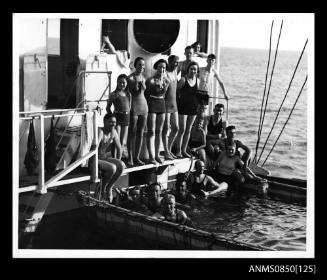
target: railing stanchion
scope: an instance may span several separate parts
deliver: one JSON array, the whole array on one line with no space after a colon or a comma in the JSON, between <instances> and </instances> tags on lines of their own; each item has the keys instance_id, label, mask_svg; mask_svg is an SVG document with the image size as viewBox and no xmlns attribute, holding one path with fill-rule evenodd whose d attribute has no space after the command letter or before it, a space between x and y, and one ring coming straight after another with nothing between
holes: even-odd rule
<instances>
[{"instance_id":1,"label":"railing stanchion","mask_svg":"<svg viewBox=\"0 0 327 280\"><path fill-rule=\"evenodd\" d=\"M98 150L96 147L96 152L94 156L94 163L92 167L92 180L93 182L97 182L98 178ZM93 125L94 141L94 145L98 146L98 135L97 118L97 112L95 109L93 116Z\"/></svg>"},{"instance_id":2,"label":"railing stanchion","mask_svg":"<svg viewBox=\"0 0 327 280\"><path fill-rule=\"evenodd\" d=\"M40 136L39 163L38 185L38 187L36 191L38 193L43 194L47 192L47 190L45 186L45 169L44 165L45 155L45 143L44 134L45 136L44 129L44 118L43 114L41 114L39 115L40 119Z\"/></svg>"}]
</instances>

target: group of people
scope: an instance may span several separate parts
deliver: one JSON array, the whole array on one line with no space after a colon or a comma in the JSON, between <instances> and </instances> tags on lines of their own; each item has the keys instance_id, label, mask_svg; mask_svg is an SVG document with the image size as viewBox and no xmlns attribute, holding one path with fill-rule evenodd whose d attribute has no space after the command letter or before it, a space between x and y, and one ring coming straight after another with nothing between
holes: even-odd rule
<instances>
[{"instance_id":1,"label":"group of people","mask_svg":"<svg viewBox=\"0 0 327 280\"><path fill-rule=\"evenodd\" d=\"M92 145L92 149L98 148L99 168L102 172L103 184L103 194L111 203L113 199L112 189L114 183L121 175L125 167L122 157L123 148L127 145L128 155L126 162L127 166L142 165L146 163L141 155L143 136L146 127L146 143L148 154L148 163L162 163L166 160L195 156L199 158L195 165L196 175L191 188L191 194L195 196L203 195L208 196L227 189L231 185L240 185L245 179L251 154L250 148L235 138L236 130L235 126L228 125L228 121L224 119L224 105L220 103L216 104L212 115L206 115L213 79L217 79L222 89L225 99L229 99L225 87L218 74L213 67L216 61L215 54L206 54L200 51L200 46L197 42L191 46L185 48L185 61L180 61L177 55L170 55L167 62L164 58L156 61L153 67L156 71L154 75L146 79L143 73L146 65L144 58L138 56L134 61L135 71L128 75L122 74L118 76L116 89L110 93L104 118L104 127L99 129L99 146ZM162 202L160 210L152 208L150 201L145 210L134 202L139 201L137 190L133 196L125 203L127 208L132 204L140 209L145 213L163 213ZM194 55L207 58L207 67L199 67L198 63L192 60ZM160 149L162 145L164 150L164 160L160 156ZM176 198L168 196L166 205ZM205 174L204 169L211 169L211 175ZM243 154L238 150L243 148Z\"/></svg>"}]
</instances>

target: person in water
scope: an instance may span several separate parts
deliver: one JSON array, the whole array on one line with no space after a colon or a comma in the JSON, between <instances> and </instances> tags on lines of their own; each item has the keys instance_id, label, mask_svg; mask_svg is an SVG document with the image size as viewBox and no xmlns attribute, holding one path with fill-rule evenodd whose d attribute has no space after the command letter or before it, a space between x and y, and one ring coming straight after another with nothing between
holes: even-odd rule
<instances>
[{"instance_id":1,"label":"person in water","mask_svg":"<svg viewBox=\"0 0 327 280\"><path fill-rule=\"evenodd\" d=\"M117 79L117 86L116 90L111 93L108 100L106 109L108 114L112 114L111 107L113 103L114 107L114 111L113 113L116 118L117 122L117 127L116 125L117 132L120 137L120 141L122 149L126 146L128 130L130 119L131 96L128 90L127 85L127 81L128 77L124 74L120 74Z\"/></svg>"},{"instance_id":2,"label":"person in water","mask_svg":"<svg viewBox=\"0 0 327 280\"><path fill-rule=\"evenodd\" d=\"M191 225L191 221L183 210L177 209L176 206L175 196L171 194L167 194L163 197L162 201L160 214L163 216L159 217L157 217L167 221L180 224Z\"/></svg>"},{"instance_id":3,"label":"person in water","mask_svg":"<svg viewBox=\"0 0 327 280\"><path fill-rule=\"evenodd\" d=\"M199 160L198 159L195 163L195 172L193 175L193 179L191 185L191 193L197 197L209 197L221 192L227 190L228 186L229 185L225 182L218 183L210 176L206 174L205 175L204 169L205 171L205 165L203 161Z\"/></svg>"},{"instance_id":4,"label":"person in water","mask_svg":"<svg viewBox=\"0 0 327 280\"><path fill-rule=\"evenodd\" d=\"M214 114L207 117L206 120L206 138L207 142L206 149L207 153L211 160L216 160L219 154L219 141L220 139L224 139L226 136L226 128L228 125L228 121L223 119L224 109L224 105L220 103L219 103L215 105L214 110L213 109Z\"/></svg>"},{"instance_id":5,"label":"person in water","mask_svg":"<svg viewBox=\"0 0 327 280\"><path fill-rule=\"evenodd\" d=\"M177 100L179 120L179 129L178 133L176 137L176 155L178 158L187 157L192 157L187 151L187 147L190 136L191 129L195 120L197 114L198 104L197 92L198 84L198 80L197 76L199 68L199 66L196 62L192 62L188 65L187 72L187 76L181 78L178 83L177 90Z\"/></svg>"},{"instance_id":6,"label":"person in water","mask_svg":"<svg viewBox=\"0 0 327 280\"><path fill-rule=\"evenodd\" d=\"M91 150L98 148L98 164L99 168L102 172L102 189L99 197L105 197L105 193L107 193L107 198L110 203L112 202L112 189L113 185L118 179L121 175L125 167L124 163L120 160L121 156L121 147L119 137L117 132L115 128L116 124L116 118L112 115L106 114L104 117L104 128L99 127L98 132L98 147L92 143ZM113 158L111 152L111 145L115 145L114 146L117 152L117 158ZM90 163L90 168L95 163L93 157Z\"/></svg>"},{"instance_id":7,"label":"person in water","mask_svg":"<svg viewBox=\"0 0 327 280\"><path fill-rule=\"evenodd\" d=\"M166 71L168 64L164 59L160 59L154 64L154 68L156 71L156 73L146 81L146 89L145 93L148 104L149 111L147 121L147 147L149 155L149 163L157 164L157 162L162 164L163 162L159 155L160 151L162 136L163 125L164 125L166 111L165 96L170 82L166 75Z\"/></svg>"},{"instance_id":8,"label":"person in water","mask_svg":"<svg viewBox=\"0 0 327 280\"><path fill-rule=\"evenodd\" d=\"M150 210L152 213L153 214L160 212L160 207L162 198L161 195L161 185L158 183L152 183L148 188L148 196L147 200L146 205Z\"/></svg>"},{"instance_id":9,"label":"person in water","mask_svg":"<svg viewBox=\"0 0 327 280\"><path fill-rule=\"evenodd\" d=\"M177 74L181 73L181 77L183 77L187 75L188 73L189 64L192 62L192 58L194 54L194 50L193 47L189 46L188 45L185 49L184 54L186 59L184 61L180 61L177 68Z\"/></svg>"},{"instance_id":10,"label":"person in water","mask_svg":"<svg viewBox=\"0 0 327 280\"><path fill-rule=\"evenodd\" d=\"M142 165L146 164L140 160L140 156L142 145L143 139L143 135L146 124L148 112L148 106L144 94L146 87L145 82L145 78L143 74L145 69L145 60L141 57L137 57L134 62L135 72L128 76L128 87L131 93L132 100L131 103L131 112L130 121L127 144L129 153L128 161L127 164L132 166L135 164Z\"/></svg>"},{"instance_id":11,"label":"person in water","mask_svg":"<svg viewBox=\"0 0 327 280\"><path fill-rule=\"evenodd\" d=\"M127 199L122 201L117 201L117 204L122 207L127 209L141 213L147 215L151 215L152 213L142 201L140 189L138 187L134 187L136 188L131 189L128 193Z\"/></svg>"},{"instance_id":12,"label":"person in water","mask_svg":"<svg viewBox=\"0 0 327 280\"><path fill-rule=\"evenodd\" d=\"M168 67L166 73L168 78L170 82L165 96L166 114L165 121L163 129L163 144L165 152L164 153L165 159L173 159L177 157L173 154L171 150L177 134L179 129L178 118L178 112L176 96L177 86L178 80L177 73L177 69L179 61L179 57L174 55L168 56Z\"/></svg>"}]
</instances>

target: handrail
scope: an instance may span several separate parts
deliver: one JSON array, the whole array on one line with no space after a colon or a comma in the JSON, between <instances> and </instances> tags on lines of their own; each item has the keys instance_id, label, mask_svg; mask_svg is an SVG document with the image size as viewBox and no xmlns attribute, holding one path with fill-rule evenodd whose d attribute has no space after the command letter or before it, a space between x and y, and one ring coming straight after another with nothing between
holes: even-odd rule
<instances>
[{"instance_id":1,"label":"handrail","mask_svg":"<svg viewBox=\"0 0 327 280\"><path fill-rule=\"evenodd\" d=\"M61 117L76 116L80 116L85 115L85 112L81 113L76 113L55 115L43 115L44 120L45 119L48 118L57 117ZM19 117L20 120L27 120L36 119L40 118L40 115L36 115L38 116L26 117Z\"/></svg>"},{"instance_id":2,"label":"handrail","mask_svg":"<svg viewBox=\"0 0 327 280\"><path fill-rule=\"evenodd\" d=\"M42 113L59 112L64 112L76 110L88 110L85 108L74 108L70 109L54 109L48 110L32 111L27 111L19 112L19 114L33 114Z\"/></svg>"}]
</instances>

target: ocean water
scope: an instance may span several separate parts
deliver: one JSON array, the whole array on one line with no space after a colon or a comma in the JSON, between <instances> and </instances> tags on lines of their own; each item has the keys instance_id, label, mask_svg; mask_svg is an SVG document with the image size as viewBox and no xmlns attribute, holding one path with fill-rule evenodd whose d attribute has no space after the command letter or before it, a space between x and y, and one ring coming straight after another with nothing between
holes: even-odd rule
<instances>
[{"instance_id":1,"label":"ocean water","mask_svg":"<svg viewBox=\"0 0 327 280\"><path fill-rule=\"evenodd\" d=\"M228 123L236 126L237 138L250 147L255 154L258 128L268 60L269 50L233 48L222 47L220 55L220 75L223 80L230 99L228 103ZM271 171L272 175L281 177L306 179L307 172L307 86L306 84L288 122L273 151L268 158L264 167ZM280 106L289 86L294 70L302 51L278 51L273 76L271 82L270 90L258 154L259 156L272 126ZM277 138L292 108L308 72L307 62L307 54L304 52L291 86L272 132L260 159L259 166L263 163ZM275 52L273 49L270 59L270 65L267 80L266 91L268 90ZM226 106L226 101L221 99L222 103Z\"/></svg>"}]
</instances>

